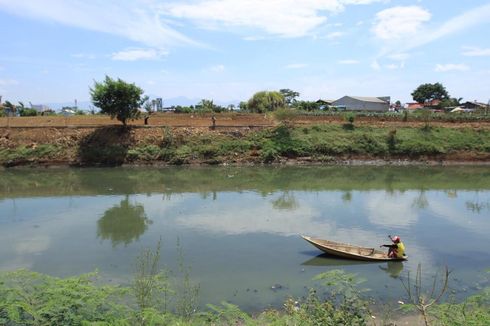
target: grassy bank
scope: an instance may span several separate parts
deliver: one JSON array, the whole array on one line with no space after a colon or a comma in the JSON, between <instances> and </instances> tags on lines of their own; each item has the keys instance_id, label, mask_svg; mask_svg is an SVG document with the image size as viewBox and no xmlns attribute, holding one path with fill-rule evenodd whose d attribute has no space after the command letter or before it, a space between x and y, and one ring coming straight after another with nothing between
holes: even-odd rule
<instances>
[{"instance_id":1,"label":"grassy bank","mask_svg":"<svg viewBox=\"0 0 490 326\"><path fill-rule=\"evenodd\" d=\"M108 165L161 163L173 165L190 164L216 164L231 163L240 164L283 163L287 161L334 163L344 160L403 160L422 161L426 160L445 161L488 161L490 157L490 130L483 128L453 128L424 126L420 127L402 127L396 128L384 127L356 126L351 123L329 124L295 127L283 124L277 127L258 130L233 129L210 130L206 128L124 128L117 126L111 126L79 131L52 128L43 131L43 137L27 139L32 131L9 131L22 133L24 138L12 136L0 143L0 165L11 166L27 164L60 163L76 165Z\"/></svg>"},{"instance_id":2,"label":"grassy bank","mask_svg":"<svg viewBox=\"0 0 490 326\"><path fill-rule=\"evenodd\" d=\"M410 303L397 307L376 306L373 300L365 296L359 280L354 275L338 270L332 270L314 277L321 283L320 288L310 290L306 297L286 299L283 310L267 310L253 316L241 311L239 307L225 302L218 306L210 305L201 309L195 305L195 294L192 283L184 280L183 287L177 288L172 287L167 273L158 273L150 264L135 274L135 278L131 286L97 285L97 273L62 279L23 270L5 273L0 273L0 324L9 326L20 325L149 325L333 325L394 325L403 315L403 310L411 311L411 324L440 325L488 325L490 321L490 288L459 303L452 303L449 298L445 303L434 302L426 309L422 319L416 318L415 312L423 305L436 300L429 294L423 293Z\"/></svg>"}]
</instances>

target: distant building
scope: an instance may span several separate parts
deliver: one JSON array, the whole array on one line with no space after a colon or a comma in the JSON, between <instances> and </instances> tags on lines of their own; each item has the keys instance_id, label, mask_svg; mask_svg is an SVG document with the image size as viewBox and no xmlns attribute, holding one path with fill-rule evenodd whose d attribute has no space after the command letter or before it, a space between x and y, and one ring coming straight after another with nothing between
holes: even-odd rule
<instances>
[{"instance_id":1,"label":"distant building","mask_svg":"<svg viewBox=\"0 0 490 326\"><path fill-rule=\"evenodd\" d=\"M315 102L319 105L320 109L324 110L329 108L331 107L334 100L324 99L319 99Z\"/></svg>"},{"instance_id":2,"label":"distant building","mask_svg":"<svg viewBox=\"0 0 490 326\"><path fill-rule=\"evenodd\" d=\"M42 115L46 112L52 112L54 111L47 106L45 105L34 105L30 102L29 101L32 110L33 109L36 110L38 114Z\"/></svg>"},{"instance_id":3,"label":"distant building","mask_svg":"<svg viewBox=\"0 0 490 326\"><path fill-rule=\"evenodd\" d=\"M388 111L390 106L390 96L380 97L369 97L349 96L345 96L337 100L333 101L332 105L335 107L340 108L347 110L354 111L363 111L384 112Z\"/></svg>"},{"instance_id":4,"label":"distant building","mask_svg":"<svg viewBox=\"0 0 490 326\"><path fill-rule=\"evenodd\" d=\"M437 107L441 102L441 100L437 99L432 99L434 100L427 101L423 103L414 102L410 103L406 103L404 106L405 109L409 110L413 110L425 108L430 108Z\"/></svg>"},{"instance_id":5,"label":"distant building","mask_svg":"<svg viewBox=\"0 0 490 326\"><path fill-rule=\"evenodd\" d=\"M468 101L460 105L462 108L472 110L486 109L488 108L488 104L483 103L475 101L472 102Z\"/></svg>"}]
</instances>

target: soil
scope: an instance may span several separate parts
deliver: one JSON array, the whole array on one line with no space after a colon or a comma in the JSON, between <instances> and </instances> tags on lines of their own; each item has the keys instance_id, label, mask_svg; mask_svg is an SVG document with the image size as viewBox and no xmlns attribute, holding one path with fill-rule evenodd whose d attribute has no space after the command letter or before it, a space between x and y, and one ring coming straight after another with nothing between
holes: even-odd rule
<instances>
[{"instance_id":1,"label":"soil","mask_svg":"<svg viewBox=\"0 0 490 326\"><path fill-rule=\"evenodd\" d=\"M57 157L53 157L49 160L30 162L14 162L14 165L37 165L80 164L77 149L83 145L88 147L96 134L97 142L103 141L108 144L120 144L124 146L133 146L153 144L157 145L161 143L166 128L170 128L175 138L193 135L206 135L212 133L216 135L225 135L239 138L254 130L272 127L279 124L268 116L261 114L224 113L214 115L216 119L216 128L212 127L212 114L202 115L163 113L152 115L148 120L148 125L144 125L144 120L140 119L129 122L130 132L122 139L114 126L116 125L122 128L121 123L106 116L97 115L64 117L60 116L49 116L0 118L0 148L15 148L21 146L35 148L41 144L49 144L68 149ZM385 160L381 160L370 157L357 156L337 157L329 164L397 164L401 165L409 163L426 164L450 164L467 163L490 164L490 153L457 152L440 157L420 157L414 162L402 157ZM368 117L356 117L355 125L362 125L387 128L416 127L424 126L424 122L418 121L403 122L398 120ZM345 124L341 116L298 116L288 123L296 125L333 124ZM431 122L432 127L440 126L448 128L455 128L490 129L490 121L478 122L455 123L447 122ZM226 163L237 164L251 164L258 163L253 151L247 155L236 156ZM311 164L320 163L308 157L282 159L279 164ZM197 160L189 163L194 164L211 163ZM133 162L147 164L163 164L160 162Z\"/></svg>"},{"instance_id":2,"label":"soil","mask_svg":"<svg viewBox=\"0 0 490 326\"><path fill-rule=\"evenodd\" d=\"M277 125L277 122L270 115L260 114L236 113L198 114L157 113L152 115L147 119L148 126L193 127L208 127L212 126L212 117L215 116L217 128L229 127L267 127ZM114 125L122 125L119 121L103 115L86 115L69 117L57 116L42 116L30 117L0 118L0 128L5 127L25 127L29 128L40 127L58 127L77 128ZM393 117L367 117L357 116L355 119L355 125L367 125L375 127L416 127L423 126L426 122L409 120L404 122L397 118ZM315 116L305 115L300 115L292 118L292 122L297 125L307 125L328 123L341 124L345 123L343 117L339 115L332 116L326 115ZM481 128L490 129L490 118L486 121L470 122L456 122L434 121L430 122L431 126L437 127L456 128ZM128 125L135 126L144 126L144 117L128 122Z\"/></svg>"}]
</instances>

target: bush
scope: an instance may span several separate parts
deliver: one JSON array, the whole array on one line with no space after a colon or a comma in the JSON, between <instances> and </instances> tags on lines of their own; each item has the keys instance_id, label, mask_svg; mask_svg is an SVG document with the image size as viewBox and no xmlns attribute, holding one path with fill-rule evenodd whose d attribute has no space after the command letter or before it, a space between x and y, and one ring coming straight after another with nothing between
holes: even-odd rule
<instances>
[{"instance_id":1,"label":"bush","mask_svg":"<svg viewBox=\"0 0 490 326\"><path fill-rule=\"evenodd\" d=\"M33 109L25 108L21 108L23 109L19 109L19 115L24 117L27 116L37 116L37 110Z\"/></svg>"}]
</instances>

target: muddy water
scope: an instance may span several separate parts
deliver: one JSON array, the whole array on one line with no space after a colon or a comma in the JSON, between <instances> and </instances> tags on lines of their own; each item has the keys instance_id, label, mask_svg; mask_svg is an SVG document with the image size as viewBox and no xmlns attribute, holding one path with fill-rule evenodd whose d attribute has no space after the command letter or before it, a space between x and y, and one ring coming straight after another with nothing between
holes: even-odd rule
<instances>
[{"instance_id":1,"label":"muddy water","mask_svg":"<svg viewBox=\"0 0 490 326\"><path fill-rule=\"evenodd\" d=\"M490 229L490 167L336 167L146 168L15 170L0 171L0 270L29 269L58 276L67 276L99 270L104 281L115 283L129 283L134 269L134 260L144 247L153 247L162 238L162 265L172 271L172 278L179 278L179 261L191 267L191 278L200 284L200 299L202 303L232 302L249 311L280 305L287 295L302 296L308 287L317 285L311 278L322 272L338 269L357 274L365 280L364 287L369 288L372 296L386 302L395 302L404 297L401 281L420 264L428 287L432 276L446 265L453 270L450 283L454 294L461 298L489 285L486 271L490 266L490 252L488 248ZM373 247L387 242L387 234L399 235L406 245L409 261L402 263L363 263L327 257L300 238L302 234ZM184 257L179 253L178 242Z\"/></svg>"}]
</instances>

